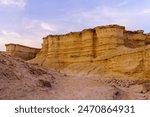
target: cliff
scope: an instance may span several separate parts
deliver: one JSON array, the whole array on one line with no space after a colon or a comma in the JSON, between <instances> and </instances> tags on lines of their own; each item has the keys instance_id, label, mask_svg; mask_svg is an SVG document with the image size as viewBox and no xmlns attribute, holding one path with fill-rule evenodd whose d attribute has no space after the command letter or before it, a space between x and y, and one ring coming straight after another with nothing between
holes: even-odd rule
<instances>
[{"instance_id":1,"label":"cliff","mask_svg":"<svg viewBox=\"0 0 150 117\"><path fill-rule=\"evenodd\" d=\"M17 44L7 44L5 45L6 47L6 52L10 55L12 56L21 58L25 60L29 60L35 58L37 53L41 50L40 49L29 47L23 45Z\"/></svg>"},{"instance_id":2,"label":"cliff","mask_svg":"<svg viewBox=\"0 0 150 117\"><path fill-rule=\"evenodd\" d=\"M109 26L105 26L97 27L94 29L88 29L84 30L81 32L75 32L64 35L50 35L44 38L43 39L43 44L42 48L40 52L37 56L33 61L37 61L41 60L41 64L44 66L49 66L53 64L53 62L56 66L56 63L62 64L65 63L73 63L86 62L90 62L94 61L94 59L100 56L104 53L109 54L109 52L111 52L115 49L120 45L123 45L123 37L124 27L115 25L111 25ZM42 59L43 57L43 61Z\"/></svg>"},{"instance_id":3,"label":"cliff","mask_svg":"<svg viewBox=\"0 0 150 117\"><path fill-rule=\"evenodd\" d=\"M29 61L29 62L34 64L38 64L45 67L52 67L62 69L66 68L78 70L77 66L81 67L79 68L80 70L84 69L88 69L86 66L86 68L80 66L82 66L84 66L88 64L90 67L89 71L92 69L98 69L98 65L99 66L103 66L102 67L113 72L121 73L130 75L131 74L141 74L142 77L149 77L150 75L150 67L149 69L150 61L150 45L149 47L150 39L150 34L145 34L143 30L131 31L127 31L124 26L114 25L109 25L105 26L99 26L93 29L87 29L80 32L72 32L65 35L48 35L47 37L43 38L43 42L41 51L38 53L35 59ZM98 70L96 71L98 74Z\"/></svg>"}]
</instances>

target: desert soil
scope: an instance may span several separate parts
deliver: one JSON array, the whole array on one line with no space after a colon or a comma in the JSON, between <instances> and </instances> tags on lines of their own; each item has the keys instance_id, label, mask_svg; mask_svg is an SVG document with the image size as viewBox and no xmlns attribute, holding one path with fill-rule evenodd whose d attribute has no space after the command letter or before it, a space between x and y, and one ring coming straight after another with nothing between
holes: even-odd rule
<instances>
[{"instance_id":1,"label":"desert soil","mask_svg":"<svg viewBox=\"0 0 150 117\"><path fill-rule=\"evenodd\" d=\"M58 71L53 69L44 69L38 66L32 65L29 64L18 58L13 58L8 55L4 53L0 53L0 99L2 100L11 99L9 100L16 99L50 99L55 100L62 99L85 100L96 100L104 99L111 100L134 99L150 99L150 84L148 80L132 80L118 79L112 78L112 74L109 74L105 76L101 75L100 76L84 75L79 73ZM108 77L111 76L111 78Z\"/></svg>"}]
</instances>

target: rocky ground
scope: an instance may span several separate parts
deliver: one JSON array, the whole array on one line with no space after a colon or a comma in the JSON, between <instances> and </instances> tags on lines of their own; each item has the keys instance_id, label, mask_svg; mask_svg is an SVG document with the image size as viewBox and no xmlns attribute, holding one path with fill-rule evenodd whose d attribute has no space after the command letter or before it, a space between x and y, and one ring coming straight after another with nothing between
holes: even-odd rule
<instances>
[{"instance_id":1,"label":"rocky ground","mask_svg":"<svg viewBox=\"0 0 150 117\"><path fill-rule=\"evenodd\" d=\"M1 51L0 56L0 99L4 100L5 99L60 99L98 99L96 100L103 99L117 100L124 99L150 99L150 84L149 80L134 80L126 79L125 76L119 76L120 78L116 77L115 75L103 73L103 74L97 76L91 75L83 74L72 72L64 72L51 69L47 70L37 66L28 64L22 60L17 58L13 58Z\"/></svg>"},{"instance_id":2,"label":"rocky ground","mask_svg":"<svg viewBox=\"0 0 150 117\"><path fill-rule=\"evenodd\" d=\"M55 77L53 75L56 73L50 70L48 71L43 69L36 66L30 65L26 63L22 60L17 58L13 58L9 56L4 53L0 53L0 99L28 99L26 98L35 99L42 99L42 97L46 95L48 91L52 89L52 84L54 80ZM49 73L52 72L53 74Z\"/></svg>"}]
</instances>

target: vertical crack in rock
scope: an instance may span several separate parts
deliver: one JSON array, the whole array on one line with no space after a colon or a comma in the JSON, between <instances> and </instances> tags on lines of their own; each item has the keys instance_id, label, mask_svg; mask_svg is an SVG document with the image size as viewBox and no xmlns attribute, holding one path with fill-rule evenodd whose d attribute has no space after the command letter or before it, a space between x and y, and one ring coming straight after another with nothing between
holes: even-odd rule
<instances>
[{"instance_id":1,"label":"vertical crack in rock","mask_svg":"<svg viewBox=\"0 0 150 117\"><path fill-rule=\"evenodd\" d=\"M96 49L97 37L96 31L94 29L93 34L93 58L96 58L97 57L96 53Z\"/></svg>"}]
</instances>

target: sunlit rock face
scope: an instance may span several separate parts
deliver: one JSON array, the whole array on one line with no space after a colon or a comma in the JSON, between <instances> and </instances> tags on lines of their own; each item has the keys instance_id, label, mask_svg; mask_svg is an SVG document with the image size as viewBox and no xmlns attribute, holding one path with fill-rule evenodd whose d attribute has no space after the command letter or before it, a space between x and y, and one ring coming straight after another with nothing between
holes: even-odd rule
<instances>
[{"instance_id":1,"label":"sunlit rock face","mask_svg":"<svg viewBox=\"0 0 150 117\"><path fill-rule=\"evenodd\" d=\"M150 34L145 34L143 30L131 31L127 31L124 26L114 25L108 25L104 26L99 26L92 29L86 29L80 32L73 32L63 35L47 35L49 36L43 38L43 42L41 50L38 53L35 58L27 62L40 65L44 67L50 67L60 69L70 69L79 70L77 66L81 66L80 68L84 69L86 71L87 68L90 72L91 67L91 72L92 74L92 69L97 70L97 74L98 72L99 67L103 67L103 68L113 72L117 72L118 73L131 75L135 74L139 74L144 77L149 78L150 76L150 45L149 47L150 41ZM87 64L90 68L85 67L83 66L87 66ZM36 52L31 52L34 53Z\"/></svg>"}]
</instances>

